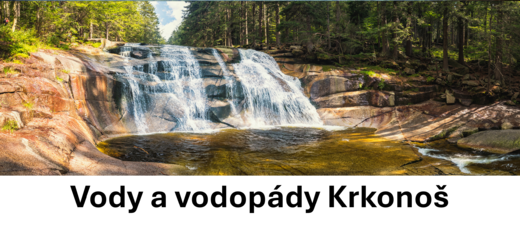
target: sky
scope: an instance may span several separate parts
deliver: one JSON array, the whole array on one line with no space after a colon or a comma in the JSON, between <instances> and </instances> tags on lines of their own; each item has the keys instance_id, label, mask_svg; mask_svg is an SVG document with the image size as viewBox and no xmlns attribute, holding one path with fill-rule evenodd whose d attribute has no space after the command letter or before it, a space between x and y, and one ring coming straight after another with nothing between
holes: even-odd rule
<instances>
[{"instance_id":1,"label":"sky","mask_svg":"<svg viewBox=\"0 0 520 236\"><path fill-rule=\"evenodd\" d=\"M176 29L180 25L182 21L182 9L190 3L182 1L154 1L150 2L155 8L156 13L159 19L160 23L161 36L167 41L171 35L172 31Z\"/></svg>"}]
</instances>

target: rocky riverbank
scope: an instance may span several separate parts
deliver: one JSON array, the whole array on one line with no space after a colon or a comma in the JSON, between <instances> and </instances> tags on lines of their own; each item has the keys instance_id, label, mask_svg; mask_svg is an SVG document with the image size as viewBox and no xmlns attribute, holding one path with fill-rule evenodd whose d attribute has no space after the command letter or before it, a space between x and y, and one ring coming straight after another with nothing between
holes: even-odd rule
<instances>
[{"instance_id":1,"label":"rocky riverbank","mask_svg":"<svg viewBox=\"0 0 520 236\"><path fill-rule=\"evenodd\" d=\"M95 145L105 138L135 133L137 129L133 117L122 109L122 95L126 85L116 77L123 72L121 66L128 64L128 60L118 55L108 55L97 49L80 45L69 52L46 50L35 53L21 63L1 63L0 69L0 105L0 142L5 151L0 154L0 174L43 175L65 174L76 175L138 175L183 174L189 171L186 167L168 164L120 161L98 151ZM306 95L317 108L318 113L325 124L354 127L369 127L377 129L377 134L388 139L415 142L428 142L445 138L462 147L500 153L508 153L520 149L519 141L520 133L513 129L520 128L520 108L506 101L490 102L486 100L480 101L477 95L448 89L441 83L433 82L424 76L399 76L389 73L368 74L358 69L349 69L307 64L285 53L271 52L284 73L299 78ZM212 128L222 128L236 125L236 119L230 116L230 104L225 100L227 93L223 70L212 53L212 49L196 49L193 53L201 66L205 91L211 99L207 102L211 112ZM172 107L160 92L153 98L155 106L145 115L146 121L157 126L175 128L179 111ZM143 56L152 53L159 62L161 57L154 53L153 47L144 47L130 54L136 59L131 66L142 66L144 72L152 69ZM219 52L225 63L235 63L240 60L238 50L222 48ZM163 89L157 82L151 81L138 81L139 86L156 91ZM228 64L229 73L233 76L236 71Z\"/></svg>"}]
</instances>

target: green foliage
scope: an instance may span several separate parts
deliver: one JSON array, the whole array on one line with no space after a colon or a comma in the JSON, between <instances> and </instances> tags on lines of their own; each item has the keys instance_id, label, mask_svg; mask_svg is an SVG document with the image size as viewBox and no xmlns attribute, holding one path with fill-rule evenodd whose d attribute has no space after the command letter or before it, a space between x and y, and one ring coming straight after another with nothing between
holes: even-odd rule
<instances>
[{"instance_id":1,"label":"green foliage","mask_svg":"<svg viewBox=\"0 0 520 236\"><path fill-rule=\"evenodd\" d=\"M429 83L433 82L435 79L436 78L430 76L426 78L426 81Z\"/></svg>"},{"instance_id":2,"label":"green foliage","mask_svg":"<svg viewBox=\"0 0 520 236\"><path fill-rule=\"evenodd\" d=\"M384 81L386 81L382 78L380 82L378 84L378 88L381 90L383 90L385 86L385 85Z\"/></svg>"},{"instance_id":3,"label":"green foliage","mask_svg":"<svg viewBox=\"0 0 520 236\"><path fill-rule=\"evenodd\" d=\"M58 76L57 75L56 80L59 82L63 82L63 79Z\"/></svg>"},{"instance_id":4,"label":"green foliage","mask_svg":"<svg viewBox=\"0 0 520 236\"><path fill-rule=\"evenodd\" d=\"M362 73L360 74L366 75L370 77L375 77L378 75L375 73L376 72L363 70L359 72Z\"/></svg>"},{"instance_id":5,"label":"green foliage","mask_svg":"<svg viewBox=\"0 0 520 236\"><path fill-rule=\"evenodd\" d=\"M23 106L30 110L32 110L34 104L30 102L23 102L23 104L22 102Z\"/></svg>"},{"instance_id":6,"label":"green foliage","mask_svg":"<svg viewBox=\"0 0 520 236\"><path fill-rule=\"evenodd\" d=\"M7 74L15 74L18 72L14 70L10 67L4 67L3 70L4 73Z\"/></svg>"},{"instance_id":7,"label":"green foliage","mask_svg":"<svg viewBox=\"0 0 520 236\"><path fill-rule=\"evenodd\" d=\"M19 128L19 127L16 121L14 120L7 120L3 127L2 128L3 131L10 131L8 132L12 133Z\"/></svg>"},{"instance_id":8,"label":"green foliage","mask_svg":"<svg viewBox=\"0 0 520 236\"><path fill-rule=\"evenodd\" d=\"M5 46L0 48L0 57L7 58L13 56L25 57L29 56L29 52L35 52L41 44L40 40L37 37L34 30L28 30L22 29L12 32L10 27L2 25L0 28L0 41Z\"/></svg>"}]
</instances>

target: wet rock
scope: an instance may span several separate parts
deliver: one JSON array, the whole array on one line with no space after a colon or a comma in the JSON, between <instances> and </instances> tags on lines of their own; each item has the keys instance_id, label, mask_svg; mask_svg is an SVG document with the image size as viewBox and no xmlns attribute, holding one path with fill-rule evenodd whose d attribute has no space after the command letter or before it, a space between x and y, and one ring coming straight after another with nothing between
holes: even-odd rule
<instances>
[{"instance_id":1,"label":"wet rock","mask_svg":"<svg viewBox=\"0 0 520 236\"><path fill-rule=\"evenodd\" d=\"M469 148L489 152L493 153L504 154L512 152L520 149L520 130L490 130L476 133L460 140L457 143L458 146L464 148Z\"/></svg>"},{"instance_id":2,"label":"wet rock","mask_svg":"<svg viewBox=\"0 0 520 236\"><path fill-rule=\"evenodd\" d=\"M144 59L149 57L152 53L152 51L147 47L132 47L132 52L131 50L130 56L133 58L140 59Z\"/></svg>"},{"instance_id":3,"label":"wet rock","mask_svg":"<svg viewBox=\"0 0 520 236\"><path fill-rule=\"evenodd\" d=\"M314 82L311 87L310 91L311 99L316 99L316 98L342 92L359 90L364 81L361 79L348 79L341 77L328 77L328 78Z\"/></svg>"},{"instance_id":4,"label":"wet rock","mask_svg":"<svg viewBox=\"0 0 520 236\"><path fill-rule=\"evenodd\" d=\"M215 119L212 121L217 122L221 122L231 115L231 106L229 102L220 100L213 99L206 102L209 108L209 112L213 113L210 115L210 120L211 118Z\"/></svg>"}]
</instances>

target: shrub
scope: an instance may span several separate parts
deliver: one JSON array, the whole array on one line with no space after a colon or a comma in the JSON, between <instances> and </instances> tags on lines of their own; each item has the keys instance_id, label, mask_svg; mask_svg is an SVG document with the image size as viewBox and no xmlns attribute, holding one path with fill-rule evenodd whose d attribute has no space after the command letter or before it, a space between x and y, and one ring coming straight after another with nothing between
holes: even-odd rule
<instances>
[{"instance_id":1,"label":"shrub","mask_svg":"<svg viewBox=\"0 0 520 236\"><path fill-rule=\"evenodd\" d=\"M12 133L19 128L17 122L13 120L7 120L7 121L2 128L3 131L10 131L8 132Z\"/></svg>"}]
</instances>

